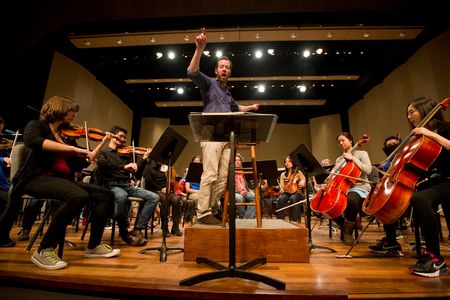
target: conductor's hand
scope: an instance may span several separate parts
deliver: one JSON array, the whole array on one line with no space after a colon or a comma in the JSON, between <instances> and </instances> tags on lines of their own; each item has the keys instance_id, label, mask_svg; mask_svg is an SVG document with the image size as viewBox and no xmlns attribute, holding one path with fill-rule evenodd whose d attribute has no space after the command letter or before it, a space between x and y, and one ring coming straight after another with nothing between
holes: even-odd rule
<instances>
[{"instance_id":1,"label":"conductor's hand","mask_svg":"<svg viewBox=\"0 0 450 300\"><path fill-rule=\"evenodd\" d=\"M196 36L195 41L196 47L199 51L203 51L205 49L207 41L206 36L206 32L204 28L202 28L202 32L198 35Z\"/></svg>"}]
</instances>

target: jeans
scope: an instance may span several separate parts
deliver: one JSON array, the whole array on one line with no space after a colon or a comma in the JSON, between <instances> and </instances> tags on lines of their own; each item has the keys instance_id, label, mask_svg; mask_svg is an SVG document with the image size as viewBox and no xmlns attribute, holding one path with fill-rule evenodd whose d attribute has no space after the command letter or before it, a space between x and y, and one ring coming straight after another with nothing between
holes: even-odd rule
<instances>
[{"instance_id":1,"label":"jeans","mask_svg":"<svg viewBox=\"0 0 450 300\"><path fill-rule=\"evenodd\" d=\"M256 212L256 206L237 206L237 211L240 218L246 219L250 219L255 218ZM250 203L255 203L255 193L252 191L248 191L245 197L243 197L240 193L236 193L235 196L235 202L238 203L245 203L243 202Z\"/></svg>"},{"instance_id":2,"label":"jeans","mask_svg":"<svg viewBox=\"0 0 450 300\"><path fill-rule=\"evenodd\" d=\"M120 234L124 234L128 229L129 224L128 217L128 197L136 197L144 199L144 205L139 216L138 220L136 222L136 229L140 230L145 229L154 210L159 200L159 196L155 193L138 187L134 187L130 184L111 184L110 182L109 187L115 196L115 211L114 215L118 224L119 228Z\"/></svg>"}]
</instances>

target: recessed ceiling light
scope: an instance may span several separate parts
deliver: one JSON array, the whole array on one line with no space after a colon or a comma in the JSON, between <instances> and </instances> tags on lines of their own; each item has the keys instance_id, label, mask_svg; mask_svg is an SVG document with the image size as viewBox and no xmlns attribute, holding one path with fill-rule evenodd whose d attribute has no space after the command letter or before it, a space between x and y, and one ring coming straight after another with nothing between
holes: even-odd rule
<instances>
[{"instance_id":1,"label":"recessed ceiling light","mask_svg":"<svg viewBox=\"0 0 450 300\"><path fill-rule=\"evenodd\" d=\"M116 42L116 43L120 45L124 42L120 39L117 39Z\"/></svg>"},{"instance_id":2,"label":"recessed ceiling light","mask_svg":"<svg viewBox=\"0 0 450 300\"><path fill-rule=\"evenodd\" d=\"M268 49L267 51L269 55L274 55L274 49Z\"/></svg>"},{"instance_id":3,"label":"recessed ceiling light","mask_svg":"<svg viewBox=\"0 0 450 300\"><path fill-rule=\"evenodd\" d=\"M327 35L328 38L332 38L333 37L333 33L332 32L328 32Z\"/></svg>"},{"instance_id":4,"label":"recessed ceiling light","mask_svg":"<svg viewBox=\"0 0 450 300\"><path fill-rule=\"evenodd\" d=\"M260 39L261 37L260 33L256 33L255 38L256 39Z\"/></svg>"},{"instance_id":5,"label":"recessed ceiling light","mask_svg":"<svg viewBox=\"0 0 450 300\"><path fill-rule=\"evenodd\" d=\"M400 38L404 38L406 36L406 32L401 32L399 35Z\"/></svg>"},{"instance_id":6,"label":"recessed ceiling light","mask_svg":"<svg viewBox=\"0 0 450 300\"><path fill-rule=\"evenodd\" d=\"M90 42L86 40L85 42L84 40L84 44L85 46L89 46L92 44Z\"/></svg>"},{"instance_id":7,"label":"recessed ceiling light","mask_svg":"<svg viewBox=\"0 0 450 300\"><path fill-rule=\"evenodd\" d=\"M156 39L152 37L151 39L150 37L150 42L153 43L157 42L156 41Z\"/></svg>"},{"instance_id":8,"label":"recessed ceiling light","mask_svg":"<svg viewBox=\"0 0 450 300\"><path fill-rule=\"evenodd\" d=\"M371 35L369 33L365 32L364 34L363 32L363 37L366 38L367 38Z\"/></svg>"},{"instance_id":9,"label":"recessed ceiling light","mask_svg":"<svg viewBox=\"0 0 450 300\"><path fill-rule=\"evenodd\" d=\"M219 37L220 40L224 40L225 38L223 34L220 34Z\"/></svg>"},{"instance_id":10,"label":"recessed ceiling light","mask_svg":"<svg viewBox=\"0 0 450 300\"><path fill-rule=\"evenodd\" d=\"M187 35L184 36L184 41L189 41L189 36Z\"/></svg>"},{"instance_id":11,"label":"recessed ceiling light","mask_svg":"<svg viewBox=\"0 0 450 300\"><path fill-rule=\"evenodd\" d=\"M295 39L297 36L297 34L295 33L291 33L291 36L290 34L291 39Z\"/></svg>"}]
</instances>

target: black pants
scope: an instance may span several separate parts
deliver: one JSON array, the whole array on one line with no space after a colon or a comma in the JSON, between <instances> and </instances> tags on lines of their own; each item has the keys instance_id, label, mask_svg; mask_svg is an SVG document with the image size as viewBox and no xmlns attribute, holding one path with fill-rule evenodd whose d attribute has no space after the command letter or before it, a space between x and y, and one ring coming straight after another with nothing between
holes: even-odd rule
<instances>
[{"instance_id":1,"label":"black pants","mask_svg":"<svg viewBox=\"0 0 450 300\"><path fill-rule=\"evenodd\" d=\"M114 205L114 195L110 190L94 185L81 182L74 182L62 178L46 176L40 176L27 183L24 187L23 192L37 198L48 199L56 199L62 201L61 207L56 211L39 247L38 251L51 247L55 248L60 241L64 239L66 226L70 224L75 217L77 217L84 205L90 201L94 206L92 221L91 232L88 247L92 248L99 244L101 240L107 218L112 217Z\"/></svg>"},{"instance_id":2,"label":"black pants","mask_svg":"<svg viewBox=\"0 0 450 300\"><path fill-rule=\"evenodd\" d=\"M435 185L414 193L411 198L411 202L415 219L419 224L421 231L426 243L426 250L437 256L440 256L439 238L439 226L435 214L435 209L440 202L444 207L448 207L450 199L450 183L443 183Z\"/></svg>"},{"instance_id":3,"label":"black pants","mask_svg":"<svg viewBox=\"0 0 450 300\"><path fill-rule=\"evenodd\" d=\"M172 228L178 228L179 226L180 221L181 217L181 206L180 197L175 193L171 192L169 195L169 201L166 201L166 194L161 192L157 192L158 196L159 195L162 206L165 210L162 214L161 216L165 218L165 222L164 224L168 225L169 208L171 205L172 209L172 217L173 223Z\"/></svg>"},{"instance_id":4,"label":"black pants","mask_svg":"<svg viewBox=\"0 0 450 300\"><path fill-rule=\"evenodd\" d=\"M356 222L357 214L361 211L362 205L364 198L361 197L357 192L351 191L347 194L348 198L348 199L346 208L344 212L344 219L350 222Z\"/></svg>"}]
</instances>

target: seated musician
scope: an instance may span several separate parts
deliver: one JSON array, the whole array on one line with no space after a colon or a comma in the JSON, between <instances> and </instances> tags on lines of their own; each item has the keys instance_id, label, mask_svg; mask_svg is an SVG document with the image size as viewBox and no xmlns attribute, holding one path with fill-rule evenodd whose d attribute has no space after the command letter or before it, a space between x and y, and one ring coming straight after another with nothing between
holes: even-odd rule
<instances>
[{"instance_id":1,"label":"seated musician","mask_svg":"<svg viewBox=\"0 0 450 300\"><path fill-rule=\"evenodd\" d=\"M8 191L10 183L4 170L10 167L11 162L8 151L1 149L0 152L0 212L4 212L8 204ZM1 235L0 238L0 247L6 247L13 246L14 242L9 239L9 236L5 236ZM0 116L0 133L2 133L6 125L3 119ZM7 233L5 232L0 230L0 233Z\"/></svg>"},{"instance_id":2,"label":"seated musician","mask_svg":"<svg viewBox=\"0 0 450 300\"><path fill-rule=\"evenodd\" d=\"M149 220L152 215L159 200L159 196L152 192L132 185L130 175L136 173L139 178L138 164L132 160L132 155L128 154L122 155L118 153L118 148L124 145L127 135L127 130L118 126L113 126L110 132L116 135L111 140L108 147L102 150L97 161L98 167L98 172L102 178L103 185L111 190L115 196L115 216L119 229L119 235L129 246L144 246L148 241L142 237L141 231L146 228ZM129 213L128 202L128 196L142 198L144 201L144 205L139 216L138 220L136 220L135 229L130 232L128 230L129 224L128 211ZM143 156L143 160L140 161L139 167L144 164L146 159L152 150L148 149Z\"/></svg>"},{"instance_id":3,"label":"seated musician","mask_svg":"<svg viewBox=\"0 0 450 300\"><path fill-rule=\"evenodd\" d=\"M199 197L200 186L200 182L190 182L186 181L186 176L189 171L187 168L184 177L185 187L187 195L189 200L191 200L195 202L195 206L197 206L197 202ZM197 155L193 157L191 161L197 163L202 163L201 157Z\"/></svg>"},{"instance_id":4,"label":"seated musician","mask_svg":"<svg viewBox=\"0 0 450 300\"><path fill-rule=\"evenodd\" d=\"M354 241L353 233L356 223L357 216L361 209L363 201L367 196L371 188L369 183L362 181L357 181L348 189L347 198L347 205L342 216L337 217L335 221L341 228L341 239L345 245L353 245ZM372 173L372 165L368 153L363 150L352 150L354 141L352 135L347 132L342 132L337 137L337 141L344 154L336 159L335 166L339 166L344 160L347 162L353 162L361 171L360 179L367 181L367 176ZM333 170L333 174L339 172L339 170Z\"/></svg>"},{"instance_id":5,"label":"seated musician","mask_svg":"<svg viewBox=\"0 0 450 300\"><path fill-rule=\"evenodd\" d=\"M143 171L143 177L145 180L145 188L150 191L158 195L162 203L164 203L166 208L165 212L161 211L161 216L165 219L163 223L166 227L163 230L168 238L172 234L178 236L182 236L182 233L179 227L181 216L181 207L180 198L177 193L179 189L175 180L175 174L172 166L171 174L172 173L169 185L171 189L168 194L168 200L167 197L167 184L169 180L167 177L168 175L168 166L155 161L147 159L148 162ZM172 211L172 227L170 231L168 229L168 225L170 206Z\"/></svg>"},{"instance_id":6,"label":"seated musician","mask_svg":"<svg viewBox=\"0 0 450 300\"><path fill-rule=\"evenodd\" d=\"M443 274L448 274L448 269L445 261L440 252L439 227L436 215L436 208L437 204L441 203L448 222L448 217L450 202L450 157L450 122L444 120L444 116L441 110L434 114L426 125L422 127L417 127L430 113L437 105L433 100L422 97L411 102L407 107L407 118L412 130L412 134L419 137L422 136L429 138L437 143L442 148L434 161L425 175L426 181L421 178L417 181L422 183L417 186L411 198L411 204L413 209L415 221L419 224L421 232L425 240L426 246L426 250L418 260L416 264L410 267L409 271L414 274L426 277L437 277ZM425 139L423 143L428 145L427 151L432 152L436 146L432 146ZM386 232L387 238L395 235L395 228Z\"/></svg>"},{"instance_id":7,"label":"seated musician","mask_svg":"<svg viewBox=\"0 0 450 300\"><path fill-rule=\"evenodd\" d=\"M245 178L245 174L237 172L235 172L235 199L236 203L255 203L255 193L251 190L250 190L247 182ZM237 212L238 216L242 219L251 219L255 218L256 212L256 206L237 206ZM242 168L242 164L244 160L242 155L238 152L235 157L235 168Z\"/></svg>"},{"instance_id":8,"label":"seated musician","mask_svg":"<svg viewBox=\"0 0 450 300\"><path fill-rule=\"evenodd\" d=\"M380 240L374 245L370 245L369 248L372 252L385 255L387 256L400 257L404 256L401 245L397 242L396 237L396 229L399 223L397 221L391 224L384 224L383 228L386 234L387 235ZM388 157L395 149L402 140L397 136L392 135L385 138L383 146L383 150ZM391 162L387 160L381 167L383 171L387 171L389 169Z\"/></svg>"},{"instance_id":9,"label":"seated musician","mask_svg":"<svg viewBox=\"0 0 450 300\"><path fill-rule=\"evenodd\" d=\"M295 164L290 156L286 156L284 160L285 171L280 175L280 191L281 193L277 203L277 210L289 205L296 203L304 199L304 195L301 191L306 185L306 179L304 175L298 168ZM300 218L299 213L301 209L298 205L293 205L295 206L290 207L290 220L294 222L299 222ZM280 210L282 211L277 212L277 219L285 219L285 210Z\"/></svg>"},{"instance_id":10,"label":"seated musician","mask_svg":"<svg viewBox=\"0 0 450 300\"><path fill-rule=\"evenodd\" d=\"M316 182L316 178L314 177L312 177L313 185L315 191L317 191L320 189L324 189L326 185L326 183L320 183ZM320 163L322 167L329 167L331 168L332 164L331 160L327 158L324 158ZM330 169L326 169L329 170L331 170Z\"/></svg>"},{"instance_id":11,"label":"seated musician","mask_svg":"<svg viewBox=\"0 0 450 300\"><path fill-rule=\"evenodd\" d=\"M280 193L279 186L269 186L268 181L264 178L261 182L261 188L263 192L261 198L262 198L263 216L265 218L271 218L272 215L273 205L277 203Z\"/></svg>"},{"instance_id":12,"label":"seated musician","mask_svg":"<svg viewBox=\"0 0 450 300\"><path fill-rule=\"evenodd\" d=\"M63 204L54 215L40 245L31 258L32 262L41 268L49 270L61 269L67 267L67 263L57 256L54 249L60 241L64 239L67 225L76 217L87 203L93 202L95 207L89 241L85 253L85 257L111 257L119 254L120 250L113 250L109 245L101 244L102 235L107 217L112 214L113 206L113 195L109 190L93 185L80 182L74 182L74 173L87 164L86 158L93 161L104 144L112 137L108 132L101 143L92 151L76 147L75 141L64 141L60 133L61 125L67 124L73 121L79 108L77 103L70 98L55 96L47 100L41 109L39 121L34 120L29 122L26 127L24 133L25 152L23 156L28 159L22 161L17 172L12 180L11 204L0 224L0 229L2 236L9 233L17 216L21 195L27 194L37 198L60 200Z\"/></svg>"}]
</instances>

